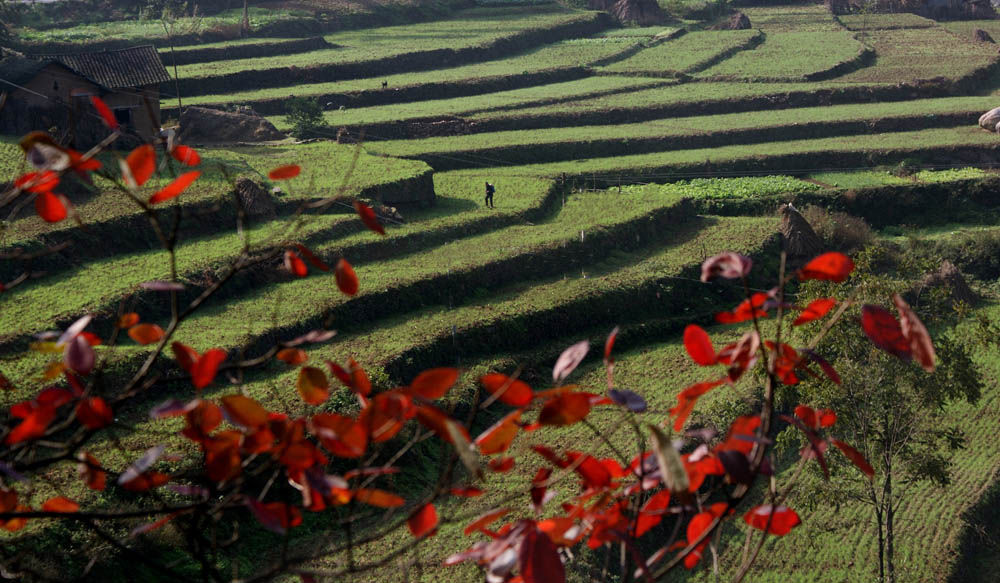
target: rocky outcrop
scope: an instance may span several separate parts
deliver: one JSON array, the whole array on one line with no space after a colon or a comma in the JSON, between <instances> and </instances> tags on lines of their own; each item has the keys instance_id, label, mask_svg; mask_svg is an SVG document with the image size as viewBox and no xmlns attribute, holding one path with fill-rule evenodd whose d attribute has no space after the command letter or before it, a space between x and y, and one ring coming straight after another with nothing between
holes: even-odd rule
<instances>
[{"instance_id":1,"label":"rocky outcrop","mask_svg":"<svg viewBox=\"0 0 1000 583\"><path fill-rule=\"evenodd\" d=\"M978 122L981 127L989 131L997 131L997 127L1000 122L1000 107L991 109L980 117Z\"/></svg>"}]
</instances>

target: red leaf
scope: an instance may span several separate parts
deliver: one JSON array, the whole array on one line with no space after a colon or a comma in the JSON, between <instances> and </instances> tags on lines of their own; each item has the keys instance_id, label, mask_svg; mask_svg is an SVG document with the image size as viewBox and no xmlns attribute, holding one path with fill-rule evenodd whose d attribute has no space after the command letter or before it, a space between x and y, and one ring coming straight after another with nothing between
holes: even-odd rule
<instances>
[{"instance_id":1,"label":"red leaf","mask_svg":"<svg viewBox=\"0 0 1000 583\"><path fill-rule=\"evenodd\" d=\"M580 475L588 488L598 489L608 487L611 483L612 477L606 466L595 458L587 454L582 454L578 452L570 451L566 453L566 457L574 471Z\"/></svg>"},{"instance_id":2,"label":"red leaf","mask_svg":"<svg viewBox=\"0 0 1000 583\"><path fill-rule=\"evenodd\" d=\"M676 416L674 424L674 431L680 431L692 411L694 406L699 398L710 390L722 384L725 380L725 378L713 381L707 381L695 384L688 387L678 394L678 404L670 410L670 416Z\"/></svg>"},{"instance_id":3,"label":"red leaf","mask_svg":"<svg viewBox=\"0 0 1000 583\"><path fill-rule=\"evenodd\" d=\"M846 443L833 438L832 443L842 451L869 479L874 478L874 469L860 452Z\"/></svg>"},{"instance_id":4,"label":"red leaf","mask_svg":"<svg viewBox=\"0 0 1000 583\"><path fill-rule=\"evenodd\" d=\"M689 523L686 531L688 544L694 542L714 521L724 513L727 506L724 502L711 504L708 511L702 512L694 516ZM701 559L704 550L710 541L707 538L692 550L684 559L684 564L687 569L692 569Z\"/></svg>"},{"instance_id":5,"label":"red leaf","mask_svg":"<svg viewBox=\"0 0 1000 583\"><path fill-rule=\"evenodd\" d=\"M259 427L267 423L268 419L267 411L254 400L242 395L235 394L222 397L222 408L228 418L232 423L247 428L254 428Z\"/></svg>"},{"instance_id":6,"label":"red leaf","mask_svg":"<svg viewBox=\"0 0 1000 583\"><path fill-rule=\"evenodd\" d=\"M346 295L353 296L358 293L359 285L358 279L351 265L345 259L341 258L338 262L335 269L335 276L336 282L340 290Z\"/></svg>"},{"instance_id":7,"label":"red leaf","mask_svg":"<svg viewBox=\"0 0 1000 583\"><path fill-rule=\"evenodd\" d=\"M821 298L813 301L804 309L797 319L793 322L793 326L797 326L806 323L819 319L826 315L836 303L835 299L825 298Z\"/></svg>"},{"instance_id":8,"label":"red leaf","mask_svg":"<svg viewBox=\"0 0 1000 583\"><path fill-rule=\"evenodd\" d=\"M113 412L104 400L104 399L98 396L81 400L76 409L76 416L80 423L92 430L100 429L111 424L113 420Z\"/></svg>"},{"instance_id":9,"label":"red leaf","mask_svg":"<svg viewBox=\"0 0 1000 583\"><path fill-rule=\"evenodd\" d=\"M484 491L478 488L472 487L464 487L462 488L453 488L449 490L449 493L454 496L463 497L477 497L483 495Z\"/></svg>"},{"instance_id":10,"label":"red leaf","mask_svg":"<svg viewBox=\"0 0 1000 583\"><path fill-rule=\"evenodd\" d=\"M401 506L405 503L404 499L394 494L378 489L368 489L360 488L354 491L354 500L363 503L373 506L384 508L389 508Z\"/></svg>"},{"instance_id":11,"label":"red leaf","mask_svg":"<svg viewBox=\"0 0 1000 583\"><path fill-rule=\"evenodd\" d=\"M23 417L23 421L14 428L6 437L4 443L8 445L13 445L25 441L37 439L43 436L48 426L56 416L56 406L50 405L40 405L35 407L27 415Z\"/></svg>"},{"instance_id":12,"label":"red leaf","mask_svg":"<svg viewBox=\"0 0 1000 583\"><path fill-rule=\"evenodd\" d=\"M744 521L750 526L759 530L765 530L769 533L776 536L782 536L788 533L802 522L795 511L784 506L779 506L775 508L771 505L761 505L750 509L744 516Z\"/></svg>"},{"instance_id":13,"label":"red leaf","mask_svg":"<svg viewBox=\"0 0 1000 583\"><path fill-rule=\"evenodd\" d=\"M829 252L818 256L810 261L797 272L801 281L812 279L830 281L841 283L846 280L855 267L852 260L844 254L836 252Z\"/></svg>"},{"instance_id":14,"label":"red leaf","mask_svg":"<svg viewBox=\"0 0 1000 583\"><path fill-rule=\"evenodd\" d=\"M717 363L717 356L713 345L707 332L699 326L690 323L685 329L683 338L685 347L688 353L695 362L702 366L709 366Z\"/></svg>"},{"instance_id":15,"label":"red leaf","mask_svg":"<svg viewBox=\"0 0 1000 583\"><path fill-rule=\"evenodd\" d=\"M278 534L285 534L288 529L300 525L302 521L301 515L298 508L282 502L261 503L258 499L248 498L247 504L256 519L266 528Z\"/></svg>"},{"instance_id":16,"label":"red leaf","mask_svg":"<svg viewBox=\"0 0 1000 583\"><path fill-rule=\"evenodd\" d=\"M352 418L336 414L326 413L321 413L313 416L310 422L310 430L318 437L325 448L334 456L346 458L356 458L362 456L366 450L368 439L364 426Z\"/></svg>"},{"instance_id":17,"label":"red leaf","mask_svg":"<svg viewBox=\"0 0 1000 583\"><path fill-rule=\"evenodd\" d=\"M466 441L469 441L468 431L463 426L436 407L426 404L417 404L415 413L418 421L433 431L442 439L450 443L454 443L454 439L452 435L453 431L462 435Z\"/></svg>"},{"instance_id":18,"label":"red leaf","mask_svg":"<svg viewBox=\"0 0 1000 583\"><path fill-rule=\"evenodd\" d=\"M532 483L530 494L532 500L532 504L536 510L540 512L545 499L545 495L548 487L548 480L550 479L552 472L551 468L543 467L538 469Z\"/></svg>"},{"instance_id":19,"label":"red leaf","mask_svg":"<svg viewBox=\"0 0 1000 583\"><path fill-rule=\"evenodd\" d=\"M565 568L560 558L557 548L547 534L541 531L536 528L528 531L521 543L519 557L520 573L525 583L555 583L565 581Z\"/></svg>"},{"instance_id":20,"label":"red leaf","mask_svg":"<svg viewBox=\"0 0 1000 583\"><path fill-rule=\"evenodd\" d=\"M384 229L378 221L375 213L371 207L359 201L354 201L353 205L361 220L367 228L381 235L385 235Z\"/></svg>"},{"instance_id":21,"label":"red leaf","mask_svg":"<svg viewBox=\"0 0 1000 583\"><path fill-rule=\"evenodd\" d=\"M759 319L768 317L768 311L762 307L771 297L770 293L760 292L752 294L751 298L744 300L731 312L721 312L716 314L715 318L718 323L727 324L738 323L756 318Z\"/></svg>"},{"instance_id":22,"label":"red leaf","mask_svg":"<svg viewBox=\"0 0 1000 583\"><path fill-rule=\"evenodd\" d=\"M139 344L146 345L158 342L162 339L165 334L164 330L159 326L155 324L144 323L134 326L128 330L128 335Z\"/></svg>"},{"instance_id":23,"label":"red leaf","mask_svg":"<svg viewBox=\"0 0 1000 583\"><path fill-rule=\"evenodd\" d=\"M158 472L145 472L128 481L120 483L121 487L130 491L142 492L157 488L168 482L170 478L169 475Z\"/></svg>"},{"instance_id":24,"label":"red leaf","mask_svg":"<svg viewBox=\"0 0 1000 583\"><path fill-rule=\"evenodd\" d=\"M620 329L616 326L607 337L604 348L604 361L606 365L614 363L614 359L612 357L612 353L613 347Z\"/></svg>"},{"instance_id":25,"label":"red leaf","mask_svg":"<svg viewBox=\"0 0 1000 583\"><path fill-rule=\"evenodd\" d=\"M78 468L78 474L90 489L97 491L103 491L106 487L106 472L101 467L97 459L89 453L81 452L76 456L79 461Z\"/></svg>"},{"instance_id":26,"label":"red leaf","mask_svg":"<svg viewBox=\"0 0 1000 583\"><path fill-rule=\"evenodd\" d=\"M286 250L284 256L284 264L286 269L291 273L298 277L306 277L308 270L304 261L292 250Z\"/></svg>"},{"instance_id":27,"label":"red leaf","mask_svg":"<svg viewBox=\"0 0 1000 583\"><path fill-rule=\"evenodd\" d=\"M662 521L665 512L669 506L670 498L670 490L664 489L655 494L647 500L640 510L636 519L635 534L636 539L642 536Z\"/></svg>"},{"instance_id":28,"label":"red leaf","mask_svg":"<svg viewBox=\"0 0 1000 583\"><path fill-rule=\"evenodd\" d=\"M435 508L433 504L427 503L408 517L407 524L412 535L416 538L421 538L435 534L438 522L438 516Z\"/></svg>"},{"instance_id":29,"label":"red leaf","mask_svg":"<svg viewBox=\"0 0 1000 583\"><path fill-rule=\"evenodd\" d=\"M910 344L904 335L900 324L892 314L881 307L866 304L862 309L861 325L868 338L879 348L905 361L911 360L912 355Z\"/></svg>"},{"instance_id":30,"label":"red leaf","mask_svg":"<svg viewBox=\"0 0 1000 583\"><path fill-rule=\"evenodd\" d=\"M511 511L508 509L497 509L486 512L478 517L463 530L464 534L469 535L474 532L480 531Z\"/></svg>"},{"instance_id":31,"label":"red leaf","mask_svg":"<svg viewBox=\"0 0 1000 583\"><path fill-rule=\"evenodd\" d=\"M199 354L194 349L176 341L171 344L171 347L178 365L186 372L191 374L199 359ZM137 314L135 320L139 320ZM131 318L127 321L131 322Z\"/></svg>"},{"instance_id":32,"label":"red leaf","mask_svg":"<svg viewBox=\"0 0 1000 583\"><path fill-rule=\"evenodd\" d=\"M836 384L841 384L841 379L839 375L830 363L814 352L810 350L806 350L806 353L812 361L817 363L829 379Z\"/></svg>"},{"instance_id":33,"label":"red leaf","mask_svg":"<svg viewBox=\"0 0 1000 583\"><path fill-rule=\"evenodd\" d=\"M227 358L227 354L223 349L215 348L207 351L199 357L191 372L193 385L197 389L203 389L212 383L217 374L218 368L223 361Z\"/></svg>"},{"instance_id":34,"label":"red leaf","mask_svg":"<svg viewBox=\"0 0 1000 583\"><path fill-rule=\"evenodd\" d=\"M59 195L49 192L41 192L36 196L35 203L35 208L38 215L45 221L51 223L56 223L65 219L68 213L67 209Z\"/></svg>"},{"instance_id":35,"label":"red leaf","mask_svg":"<svg viewBox=\"0 0 1000 583\"><path fill-rule=\"evenodd\" d=\"M331 268L310 250L302 244L296 244L296 248L303 257L316 268L326 272L330 271Z\"/></svg>"},{"instance_id":36,"label":"red leaf","mask_svg":"<svg viewBox=\"0 0 1000 583\"><path fill-rule=\"evenodd\" d=\"M25 190L29 192L36 193L51 192L60 182L60 178L58 174L50 170L39 173L33 172L25 174L14 181L14 187Z\"/></svg>"},{"instance_id":37,"label":"red leaf","mask_svg":"<svg viewBox=\"0 0 1000 583\"><path fill-rule=\"evenodd\" d=\"M820 409L816 411L820 428L826 428L835 424L837 419L836 413L830 409Z\"/></svg>"},{"instance_id":38,"label":"red leaf","mask_svg":"<svg viewBox=\"0 0 1000 583\"><path fill-rule=\"evenodd\" d=\"M475 443L483 455L488 455L501 453L507 450L516 436L520 428L519 423L521 415L521 410L515 410L498 421L492 426L483 432L475 439Z\"/></svg>"},{"instance_id":39,"label":"red leaf","mask_svg":"<svg viewBox=\"0 0 1000 583\"><path fill-rule=\"evenodd\" d=\"M48 499L42 504L42 510L46 512L67 513L76 513L79 509L79 504L63 496L59 496Z\"/></svg>"},{"instance_id":40,"label":"red leaf","mask_svg":"<svg viewBox=\"0 0 1000 583\"><path fill-rule=\"evenodd\" d=\"M799 418L806 426L812 429L816 429L819 428L819 423L814 409L804 405L797 405L794 411L795 416Z\"/></svg>"},{"instance_id":41,"label":"red leaf","mask_svg":"<svg viewBox=\"0 0 1000 583\"><path fill-rule=\"evenodd\" d=\"M133 150L124 161L123 172L123 178L126 183L134 188L141 187L151 177L155 170L155 151L152 145L144 144Z\"/></svg>"},{"instance_id":42,"label":"red leaf","mask_svg":"<svg viewBox=\"0 0 1000 583\"><path fill-rule=\"evenodd\" d=\"M515 407L523 407L529 404L533 398L533 390L524 382L499 373L493 373L484 376L479 379L481 383L488 392L502 402Z\"/></svg>"},{"instance_id":43,"label":"red leaf","mask_svg":"<svg viewBox=\"0 0 1000 583\"><path fill-rule=\"evenodd\" d=\"M293 178L299 175L301 171L300 165L286 165L275 168L269 172L268 176L272 180L284 180Z\"/></svg>"},{"instance_id":44,"label":"red leaf","mask_svg":"<svg viewBox=\"0 0 1000 583\"><path fill-rule=\"evenodd\" d=\"M452 368L437 368L424 371L417 375L410 384L411 393L430 400L438 399L444 396L448 392L458 379L459 373L458 369Z\"/></svg>"},{"instance_id":45,"label":"red leaf","mask_svg":"<svg viewBox=\"0 0 1000 583\"><path fill-rule=\"evenodd\" d=\"M134 326L140 322L140 318L138 314L134 312L130 312L125 314L118 318L116 325L119 329L126 329L130 328Z\"/></svg>"},{"instance_id":46,"label":"red leaf","mask_svg":"<svg viewBox=\"0 0 1000 583\"><path fill-rule=\"evenodd\" d=\"M491 459L488 463L490 470L496 473L505 473L513 469L515 463L515 459L511 457L503 457L499 458Z\"/></svg>"},{"instance_id":47,"label":"red leaf","mask_svg":"<svg viewBox=\"0 0 1000 583\"><path fill-rule=\"evenodd\" d=\"M733 279L746 277L753 266L750 258L734 252L723 252L708 259L702 264L701 281L706 282L710 279L717 276L729 279Z\"/></svg>"},{"instance_id":48,"label":"red leaf","mask_svg":"<svg viewBox=\"0 0 1000 583\"><path fill-rule=\"evenodd\" d=\"M897 309L902 333L909 343L910 349L914 359L928 372L933 372L935 367L935 351L927 329L907 303L902 298L899 294L894 294L893 299Z\"/></svg>"},{"instance_id":49,"label":"red leaf","mask_svg":"<svg viewBox=\"0 0 1000 583\"><path fill-rule=\"evenodd\" d=\"M297 383L297 388L302 400L311 405L318 405L326 401L330 394L329 383L325 374L319 368L311 367L303 367L300 371Z\"/></svg>"},{"instance_id":50,"label":"red leaf","mask_svg":"<svg viewBox=\"0 0 1000 583\"><path fill-rule=\"evenodd\" d=\"M113 131L118 131L119 127L118 123L112 111L101 98L95 95L91 95L90 98L91 102L108 128Z\"/></svg>"},{"instance_id":51,"label":"red leaf","mask_svg":"<svg viewBox=\"0 0 1000 583\"><path fill-rule=\"evenodd\" d=\"M176 145L170 153L172 157L187 166L195 166L200 164L201 160L200 156L196 150L185 145Z\"/></svg>"},{"instance_id":52,"label":"red leaf","mask_svg":"<svg viewBox=\"0 0 1000 583\"><path fill-rule=\"evenodd\" d=\"M540 412L537 421L542 425L550 425L563 426L573 424L583 419L589 414L591 407L589 394L583 393L567 392L547 401Z\"/></svg>"},{"instance_id":53,"label":"red leaf","mask_svg":"<svg viewBox=\"0 0 1000 583\"><path fill-rule=\"evenodd\" d=\"M284 362L290 366L297 366L307 362L308 356L305 350L293 348L286 348L277 352L276 359Z\"/></svg>"},{"instance_id":54,"label":"red leaf","mask_svg":"<svg viewBox=\"0 0 1000 583\"><path fill-rule=\"evenodd\" d=\"M362 412L358 420L365 429L373 442L384 442L395 436L402 428L404 423L415 416L417 412L410 397L397 391L386 391L376 395ZM425 420L429 420L429 415L425 414Z\"/></svg>"},{"instance_id":55,"label":"red leaf","mask_svg":"<svg viewBox=\"0 0 1000 583\"><path fill-rule=\"evenodd\" d=\"M167 186L155 193L148 201L150 205L156 204L173 198L179 195L201 176L201 171L190 171L179 176Z\"/></svg>"}]
</instances>

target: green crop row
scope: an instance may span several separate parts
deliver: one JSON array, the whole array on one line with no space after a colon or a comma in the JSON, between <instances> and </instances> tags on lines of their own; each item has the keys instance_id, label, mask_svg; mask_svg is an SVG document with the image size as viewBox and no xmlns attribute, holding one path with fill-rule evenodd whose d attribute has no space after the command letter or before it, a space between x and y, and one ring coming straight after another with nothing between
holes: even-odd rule
<instances>
[{"instance_id":1,"label":"green crop row","mask_svg":"<svg viewBox=\"0 0 1000 583\"><path fill-rule=\"evenodd\" d=\"M841 15L837 17L843 25L850 30L865 32L876 30L905 29L925 29L937 27L938 23L933 20L911 13L902 13L872 14L859 14ZM944 25L960 24L956 22Z\"/></svg>"},{"instance_id":2,"label":"green crop row","mask_svg":"<svg viewBox=\"0 0 1000 583\"><path fill-rule=\"evenodd\" d=\"M763 42L751 50L741 52L700 73L699 76L710 77L717 76L750 79L797 79L828 70L841 63L856 57L864 48L849 31L835 30L831 31L787 32L768 32Z\"/></svg>"},{"instance_id":3,"label":"green crop row","mask_svg":"<svg viewBox=\"0 0 1000 583\"><path fill-rule=\"evenodd\" d=\"M679 73L697 69L714 60L720 55L743 47L760 33L753 30L740 30L736 31L698 31L689 33L670 41L644 49L627 59L599 69L610 72L639 73Z\"/></svg>"},{"instance_id":4,"label":"green crop row","mask_svg":"<svg viewBox=\"0 0 1000 583\"><path fill-rule=\"evenodd\" d=\"M975 43L970 38L962 39L941 28L923 29L875 30L866 35L865 41L873 46L878 58L873 66L856 71L840 78L845 81L882 82L911 82L915 80L943 77L949 79L956 79L996 61L997 57L995 46L985 43Z\"/></svg>"},{"instance_id":5,"label":"green crop row","mask_svg":"<svg viewBox=\"0 0 1000 583\"><path fill-rule=\"evenodd\" d=\"M752 27L761 29L769 34L773 32L830 32L842 29L834 20L830 12L821 4L803 4L805 5L771 6L749 6L740 9L749 17Z\"/></svg>"}]
</instances>

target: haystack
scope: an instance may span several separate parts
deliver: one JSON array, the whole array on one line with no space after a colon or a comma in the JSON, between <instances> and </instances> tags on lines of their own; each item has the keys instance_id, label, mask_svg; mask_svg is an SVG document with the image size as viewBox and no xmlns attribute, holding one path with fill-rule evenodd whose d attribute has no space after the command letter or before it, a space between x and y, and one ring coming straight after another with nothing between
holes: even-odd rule
<instances>
[{"instance_id":1,"label":"haystack","mask_svg":"<svg viewBox=\"0 0 1000 583\"><path fill-rule=\"evenodd\" d=\"M181 116L180 121L182 142L188 143L235 142L256 142L278 140L288 137L270 122L258 114L249 112L235 113L200 107L187 107Z\"/></svg>"},{"instance_id":2,"label":"haystack","mask_svg":"<svg viewBox=\"0 0 1000 583\"><path fill-rule=\"evenodd\" d=\"M610 10L610 14L620 22L625 23L633 22L642 26L659 24L664 20L665 16L660 6L656 0L617 0Z\"/></svg>"},{"instance_id":3,"label":"haystack","mask_svg":"<svg viewBox=\"0 0 1000 583\"><path fill-rule=\"evenodd\" d=\"M751 22L747 15L741 12L736 12L731 15L728 21L718 26L718 29L723 30L747 30L752 28Z\"/></svg>"},{"instance_id":4,"label":"haystack","mask_svg":"<svg viewBox=\"0 0 1000 583\"><path fill-rule=\"evenodd\" d=\"M258 219L270 220L276 218L276 210L274 202L271 196L262 186L250 179L245 177L240 177L235 184L235 191L249 218L254 219Z\"/></svg>"},{"instance_id":5,"label":"haystack","mask_svg":"<svg viewBox=\"0 0 1000 583\"><path fill-rule=\"evenodd\" d=\"M615 0L589 0L587 5L590 10L606 11L610 11L615 4Z\"/></svg>"},{"instance_id":6,"label":"haystack","mask_svg":"<svg viewBox=\"0 0 1000 583\"><path fill-rule=\"evenodd\" d=\"M784 248L790 260L801 259L810 259L825 250L822 241L804 217L789 203L781 207L782 221L780 228L783 240Z\"/></svg>"},{"instance_id":7,"label":"haystack","mask_svg":"<svg viewBox=\"0 0 1000 583\"><path fill-rule=\"evenodd\" d=\"M997 131L997 126L1000 121L1000 107L991 109L980 117L978 122L981 127L989 131Z\"/></svg>"},{"instance_id":8,"label":"haystack","mask_svg":"<svg viewBox=\"0 0 1000 583\"><path fill-rule=\"evenodd\" d=\"M973 34L973 39L977 42L982 42L986 43L995 44L994 40L988 32L982 29L976 29Z\"/></svg>"},{"instance_id":9,"label":"haystack","mask_svg":"<svg viewBox=\"0 0 1000 583\"><path fill-rule=\"evenodd\" d=\"M972 306L978 301L978 296L969 286L960 270L953 264L945 259L941 265L938 271L925 275L916 291L920 293L926 293L931 290L943 289L952 307L959 302Z\"/></svg>"}]
</instances>

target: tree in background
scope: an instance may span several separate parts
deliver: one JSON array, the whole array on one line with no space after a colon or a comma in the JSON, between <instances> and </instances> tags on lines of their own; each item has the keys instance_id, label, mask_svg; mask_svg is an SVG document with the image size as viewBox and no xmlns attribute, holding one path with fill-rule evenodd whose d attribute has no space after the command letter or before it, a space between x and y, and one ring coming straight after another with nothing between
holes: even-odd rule
<instances>
[{"instance_id":1,"label":"tree in background","mask_svg":"<svg viewBox=\"0 0 1000 583\"><path fill-rule=\"evenodd\" d=\"M322 109L316 100L302 97L296 97L288 100L288 112L287 120L292 126L292 135L299 139L306 139L330 137L331 128L324 118Z\"/></svg>"}]
</instances>

